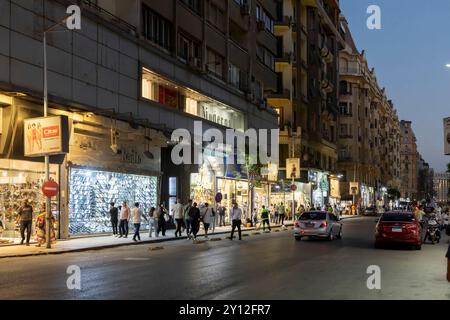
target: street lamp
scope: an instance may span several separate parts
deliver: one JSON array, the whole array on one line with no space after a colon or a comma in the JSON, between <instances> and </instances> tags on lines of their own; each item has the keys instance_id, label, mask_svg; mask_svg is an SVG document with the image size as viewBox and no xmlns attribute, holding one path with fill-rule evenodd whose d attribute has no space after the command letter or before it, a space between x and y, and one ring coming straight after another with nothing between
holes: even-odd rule
<instances>
[{"instance_id":1,"label":"street lamp","mask_svg":"<svg viewBox=\"0 0 450 320\"><path fill-rule=\"evenodd\" d=\"M44 117L48 117L48 87L47 64L47 33L54 31L55 28L65 23L69 17L63 18L63 20L47 29L43 33L43 56L44 64L43 68L44 78ZM46 231L47 249L51 249L51 219L52 215L51 210L51 197L46 197ZM49 155L45 155L45 178L46 182L50 181L50 159ZM67 31L66 29L62 31Z\"/></svg>"}]
</instances>

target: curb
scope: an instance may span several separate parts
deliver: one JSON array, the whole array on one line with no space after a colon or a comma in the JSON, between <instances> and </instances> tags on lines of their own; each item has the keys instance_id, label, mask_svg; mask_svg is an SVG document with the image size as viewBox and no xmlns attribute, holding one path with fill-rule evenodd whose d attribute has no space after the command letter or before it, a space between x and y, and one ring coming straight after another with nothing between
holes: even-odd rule
<instances>
[{"instance_id":1,"label":"curb","mask_svg":"<svg viewBox=\"0 0 450 320\"><path fill-rule=\"evenodd\" d=\"M165 242L171 242L183 240L187 240L189 238L186 236L175 238L167 238L155 239L143 241L136 243L126 243L106 245L84 248L71 249L56 251L28 253L22 254L16 254L10 255L0 256L0 260L2 259L15 258L30 257L52 255L60 255L65 254L92 251L98 251L115 248L129 246L135 246L149 244L157 244ZM221 235L228 234L232 231L223 231L219 232L213 233L208 234L211 236L216 235ZM243 229L242 232L248 232L256 230L254 226L253 228ZM283 226L276 226L272 229L281 229ZM293 224L287 224L286 227L293 226Z\"/></svg>"}]
</instances>

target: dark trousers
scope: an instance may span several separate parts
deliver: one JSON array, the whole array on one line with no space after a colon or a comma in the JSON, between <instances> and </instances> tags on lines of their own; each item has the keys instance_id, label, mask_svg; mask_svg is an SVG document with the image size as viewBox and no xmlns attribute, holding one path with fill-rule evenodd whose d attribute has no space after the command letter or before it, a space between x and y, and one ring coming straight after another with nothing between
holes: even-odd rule
<instances>
[{"instance_id":1,"label":"dark trousers","mask_svg":"<svg viewBox=\"0 0 450 320\"><path fill-rule=\"evenodd\" d=\"M188 236L191 234L192 230L192 220L188 218L189 219L185 219L186 228L186 232Z\"/></svg>"},{"instance_id":2,"label":"dark trousers","mask_svg":"<svg viewBox=\"0 0 450 320\"><path fill-rule=\"evenodd\" d=\"M166 222L167 221L159 219L161 220L158 220L158 224L157 235L159 235L160 231L164 237L165 236L166 230Z\"/></svg>"},{"instance_id":3,"label":"dark trousers","mask_svg":"<svg viewBox=\"0 0 450 320\"><path fill-rule=\"evenodd\" d=\"M27 231L26 242L28 244L29 244L31 235L32 223L32 221L21 221L20 225L20 229L22 241L25 241L25 230Z\"/></svg>"},{"instance_id":4,"label":"dark trousers","mask_svg":"<svg viewBox=\"0 0 450 320\"><path fill-rule=\"evenodd\" d=\"M191 222L191 227L192 233L194 237L195 238L196 238L200 228L200 223L198 222Z\"/></svg>"},{"instance_id":5,"label":"dark trousers","mask_svg":"<svg viewBox=\"0 0 450 320\"><path fill-rule=\"evenodd\" d=\"M224 215L220 215L219 218L219 227L225 226L225 217Z\"/></svg>"},{"instance_id":6,"label":"dark trousers","mask_svg":"<svg viewBox=\"0 0 450 320\"><path fill-rule=\"evenodd\" d=\"M242 221L240 220L233 220L232 223L231 240L233 240L234 236L235 229L237 228L238 230L239 240L242 240L241 225Z\"/></svg>"},{"instance_id":7,"label":"dark trousers","mask_svg":"<svg viewBox=\"0 0 450 320\"><path fill-rule=\"evenodd\" d=\"M116 235L118 234L118 220L111 220L112 228L113 230L113 234Z\"/></svg>"},{"instance_id":8,"label":"dark trousers","mask_svg":"<svg viewBox=\"0 0 450 320\"><path fill-rule=\"evenodd\" d=\"M128 235L129 229L128 220L120 220L119 228L120 236L124 236L127 237Z\"/></svg>"},{"instance_id":9,"label":"dark trousers","mask_svg":"<svg viewBox=\"0 0 450 320\"><path fill-rule=\"evenodd\" d=\"M275 215L274 213L274 217L273 221L276 225L278 222L279 216L277 212Z\"/></svg>"},{"instance_id":10,"label":"dark trousers","mask_svg":"<svg viewBox=\"0 0 450 320\"><path fill-rule=\"evenodd\" d=\"M137 240L136 239L140 241L141 240L140 235L140 229L141 225L140 223L136 224L135 222L134 226L135 232L133 238L133 240Z\"/></svg>"},{"instance_id":11,"label":"dark trousers","mask_svg":"<svg viewBox=\"0 0 450 320\"><path fill-rule=\"evenodd\" d=\"M176 219L176 230L175 235L177 238L178 234L181 238L182 234L181 229L182 229L183 223L183 219Z\"/></svg>"},{"instance_id":12,"label":"dark trousers","mask_svg":"<svg viewBox=\"0 0 450 320\"><path fill-rule=\"evenodd\" d=\"M285 214L281 214L280 216L279 214L279 224L284 224L285 218Z\"/></svg>"},{"instance_id":13,"label":"dark trousers","mask_svg":"<svg viewBox=\"0 0 450 320\"><path fill-rule=\"evenodd\" d=\"M262 221L263 225L263 231L265 231L266 223L270 232L271 230L270 223L269 219L265 220Z\"/></svg>"}]
</instances>

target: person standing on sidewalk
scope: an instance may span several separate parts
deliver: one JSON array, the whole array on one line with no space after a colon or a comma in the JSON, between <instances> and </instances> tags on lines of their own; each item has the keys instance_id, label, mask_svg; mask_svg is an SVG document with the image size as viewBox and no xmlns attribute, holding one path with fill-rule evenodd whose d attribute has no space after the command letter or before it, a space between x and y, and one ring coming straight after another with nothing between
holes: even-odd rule
<instances>
[{"instance_id":1,"label":"person standing on sidewalk","mask_svg":"<svg viewBox=\"0 0 450 320\"><path fill-rule=\"evenodd\" d=\"M119 212L117 208L116 209L115 204L116 203L112 202L110 204L110 212L109 210L111 222L113 231L113 235L116 236L118 235L118 216Z\"/></svg>"},{"instance_id":2,"label":"person standing on sidewalk","mask_svg":"<svg viewBox=\"0 0 450 320\"><path fill-rule=\"evenodd\" d=\"M265 232L265 230L266 224L267 224L269 232L271 232L270 220L269 211L263 204L261 214L261 218L263 226L263 232Z\"/></svg>"},{"instance_id":3,"label":"person standing on sidewalk","mask_svg":"<svg viewBox=\"0 0 450 320\"><path fill-rule=\"evenodd\" d=\"M219 217L219 227L225 227L225 220L226 208L224 206L220 206L218 211Z\"/></svg>"},{"instance_id":4,"label":"person standing on sidewalk","mask_svg":"<svg viewBox=\"0 0 450 320\"><path fill-rule=\"evenodd\" d=\"M234 240L234 234L236 227L238 230L239 240L242 240L241 223L242 225L242 210L243 209L239 208L237 201L233 201L233 206L231 210L230 211L230 218L232 222L232 229L231 233L230 240Z\"/></svg>"},{"instance_id":5,"label":"person standing on sidewalk","mask_svg":"<svg viewBox=\"0 0 450 320\"><path fill-rule=\"evenodd\" d=\"M158 226L157 232L157 236L159 236L160 231L161 232L163 237L167 236L166 235L166 219L167 211L165 208L164 203L161 203L160 206L156 212L157 212Z\"/></svg>"},{"instance_id":6,"label":"person standing on sidewalk","mask_svg":"<svg viewBox=\"0 0 450 320\"><path fill-rule=\"evenodd\" d=\"M155 233L156 237L158 237L157 230L157 225L158 223L156 217L156 209L157 208L153 207L150 209L149 216L149 237L152 238L153 230Z\"/></svg>"},{"instance_id":7,"label":"person standing on sidewalk","mask_svg":"<svg viewBox=\"0 0 450 320\"><path fill-rule=\"evenodd\" d=\"M175 236L177 237L181 237L182 235L182 229L184 217L184 213L183 209L184 209L179 198L177 201L173 208L174 220L175 218L176 223L176 227Z\"/></svg>"},{"instance_id":8,"label":"person standing on sidewalk","mask_svg":"<svg viewBox=\"0 0 450 320\"><path fill-rule=\"evenodd\" d=\"M131 215L131 211L129 207L128 206L126 201L124 201L120 212L120 219L119 230L120 234L119 238L123 238L122 237L126 238L128 237L129 227L129 222Z\"/></svg>"},{"instance_id":9,"label":"person standing on sidewalk","mask_svg":"<svg viewBox=\"0 0 450 320\"><path fill-rule=\"evenodd\" d=\"M286 211L284 204L285 203L281 203L281 204L278 208L278 223L282 225L284 225L284 223Z\"/></svg>"},{"instance_id":10,"label":"person standing on sidewalk","mask_svg":"<svg viewBox=\"0 0 450 320\"><path fill-rule=\"evenodd\" d=\"M196 240L200 227L200 217L201 219L200 211L197 206L197 203L194 203L192 207L189 209L189 213L188 214L190 219L191 227L191 234L193 235L193 239L194 240ZM189 235L189 239L191 239L192 237L191 235Z\"/></svg>"},{"instance_id":11,"label":"person standing on sidewalk","mask_svg":"<svg viewBox=\"0 0 450 320\"><path fill-rule=\"evenodd\" d=\"M192 230L192 226L190 215L189 217L190 209L191 209L193 205L193 201L191 199L187 202L189 203L184 207L184 212L185 224L187 236L190 239L191 234Z\"/></svg>"},{"instance_id":12,"label":"person standing on sidewalk","mask_svg":"<svg viewBox=\"0 0 450 320\"><path fill-rule=\"evenodd\" d=\"M204 207L201 210L201 220L203 223L203 224L205 231L205 238L208 239L208 233L211 222L213 216L214 210L211 208L210 208L208 203L205 203Z\"/></svg>"},{"instance_id":13,"label":"person standing on sidewalk","mask_svg":"<svg viewBox=\"0 0 450 320\"><path fill-rule=\"evenodd\" d=\"M133 241L135 241L136 242L141 240L140 235L141 220L142 214L142 210L138 207L140 207L140 204L137 202L136 201L135 206L132 211L132 215L135 233L134 232Z\"/></svg>"},{"instance_id":14,"label":"person standing on sidewalk","mask_svg":"<svg viewBox=\"0 0 450 320\"><path fill-rule=\"evenodd\" d=\"M19 210L20 227L21 239L21 245L23 245L26 239L26 246L30 246L30 241L32 229L33 213L33 208L30 204L29 206L28 200L23 201L23 205ZM25 239L25 229L27 233L26 238Z\"/></svg>"}]
</instances>

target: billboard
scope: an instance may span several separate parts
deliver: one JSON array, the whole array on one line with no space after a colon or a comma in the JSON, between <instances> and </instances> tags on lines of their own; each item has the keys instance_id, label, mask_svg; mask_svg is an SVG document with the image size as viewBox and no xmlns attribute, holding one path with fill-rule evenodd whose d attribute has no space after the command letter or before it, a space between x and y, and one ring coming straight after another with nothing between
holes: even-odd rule
<instances>
[{"instance_id":1,"label":"billboard","mask_svg":"<svg viewBox=\"0 0 450 320\"><path fill-rule=\"evenodd\" d=\"M33 118L24 120L24 153L25 157L39 157L47 155L55 155L69 153L69 139L68 118L64 116L53 116L51 117Z\"/></svg>"},{"instance_id":2,"label":"billboard","mask_svg":"<svg viewBox=\"0 0 450 320\"><path fill-rule=\"evenodd\" d=\"M450 118L446 118L445 120L444 118L444 135L445 155L450 155Z\"/></svg>"},{"instance_id":3,"label":"billboard","mask_svg":"<svg viewBox=\"0 0 450 320\"><path fill-rule=\"evenodd\" d=\"M359 194L359 183L357 182L350 182L350 195L358 196L357 195Z\"/></svg>"},{"instance_id":4,"label":"billboard","mask_svg":"<svg viewBox=\"0 0 450 320\"><path fill-rule=\"evenodd\" d=\"M286 170L287 172L286 179L298 179L301 177L300 166L300 159L298 158L291 158L286 160Z\"/></svg>"}]
</instances>

